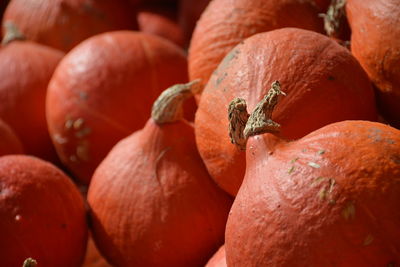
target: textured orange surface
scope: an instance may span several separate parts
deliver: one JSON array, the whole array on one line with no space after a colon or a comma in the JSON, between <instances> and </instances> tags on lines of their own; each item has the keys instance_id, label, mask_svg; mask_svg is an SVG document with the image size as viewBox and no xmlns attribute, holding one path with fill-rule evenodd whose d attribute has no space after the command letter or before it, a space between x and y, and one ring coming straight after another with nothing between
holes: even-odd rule
<instances>
[{"instance_id":1,"label":"textured orange surface","mask_svg":"<svg viewBox=\"0 0 400 267\"><path fill-rule=\"evenodd\" d=\"M235 200L228 220L226 234L226 257L229 266L305 266L396 266L400 261L400 209L400 131L396 129L380 123L363 121L343 121L323 127L296 141L286 142L270 134L266 134L249 138L246 155L248 164L244 181Z\"/></svg>"},{"instance_id":2,"label":"textured orange surface","mask_svg":"<svg viewBox=\"0 0 400 267\"><path fill-rule=\"evenodd\" d=\"M195 118L196 139L199 151L213 179L225 190L231 194L235 195L242 181L245 169L245 160L244 153L231 144L228 133L228 117L227 112L230 101L237 97L244 98L248 105L249 114L269 89L272 82L278 79L281 84L283 90L287 95L282 97L273 114L273 120L281 124L280 136L287 139L296 139L327 124L347 119L356 119L375 120L376 116L374 95L369 79L359 64L346 48L341 46L331 39L315 32L291 28L286 28L256 35L246 40L231 51L220 64L203 92Z\"/></svg>"}]
</instances>

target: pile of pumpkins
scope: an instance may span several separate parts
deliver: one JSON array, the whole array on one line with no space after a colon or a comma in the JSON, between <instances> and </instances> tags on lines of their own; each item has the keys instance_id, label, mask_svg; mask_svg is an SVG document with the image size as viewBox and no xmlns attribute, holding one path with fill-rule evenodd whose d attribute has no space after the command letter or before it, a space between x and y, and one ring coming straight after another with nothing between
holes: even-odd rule
<instances>
[{"instance_id":1,"label":"pile of pumpkins","mask_svg":"<svg viewBox=\"0 0 400 267\"><path fill-rule=\"evenodd\" d=\"M400 2L395 0L54 0L11 0L2 2L2 42L0 56L0 266L104 267L109 266L205 266L212 267L291 266L399 266L400 260Z\"/></svg>"}]
</instances>

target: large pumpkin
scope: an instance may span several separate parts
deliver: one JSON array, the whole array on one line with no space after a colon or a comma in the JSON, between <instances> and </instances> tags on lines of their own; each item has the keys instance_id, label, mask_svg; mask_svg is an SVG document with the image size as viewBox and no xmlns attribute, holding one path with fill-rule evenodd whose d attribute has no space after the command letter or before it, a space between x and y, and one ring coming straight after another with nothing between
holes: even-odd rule
<instances>
[{"instance_id":1,"label":"large pumpkin","mask_svg":"<svg viewBox=\"0 0 400 267\"><path fill-rule=\"evenodd\" d=\"M62 52L45 46L26 41L14 41L0 48L0 118L4 120L13 130L24 146L25 152L53 162L58 162L57 156L54 149L48 132L45 114L45 101L47 88L48 84L57 65L64 55Z\"/></svg>"},{"instance_id":2,"label":"large pumpkin","mask_svg":"<svg viewBox=\"0 0 400 267\"><path fill-rule=\"evenodd\" d=\"M14 25L27 39L47 45L64 51L68 51L82 41L91 36L104 32L118 30L135 29L136 25L135 16L126 0L64 0L11 0L5 12L3 19L3 27L10 24Z\"/></svg>"},{"instance_id":3,"label":"large pumpkin","mask_svg":"<svg viewBox=\"0 0 400 267\"><path fill-rule=\"evenodd\" d=\"M75 186L67 176L51 164L34 157L19 155L0 156L0 248L1 266L20 267L25 259L30 257L36 260L39 266L48 267L60 266L71 267L79 267L82 263L86 247L87 234L86 213L83 199Z\"/></svg>"},{"instance_id":4,"label":"large pumpkin","mask_svg":"<svg viewBox=\"0 0 400 267\"><path fill-rule=\"evenodd\" d=\"M96 167L112 147L116 143L144 125L150 113L152 103L163 90L173 84L187 81L186 60L183 50L166 40L155 36L137 32L119 31L103 34L90 38L71 51L59 65L49 85L47 100L47 116L50 133L58 154L63 162L77 177L81 182L88 183Z\"/></svg>"},{"instance_id":5,"label":"large pumpkin","mask_svg":"<svg viewBox=\"0 0 400 267\"><path fill-rule=\"evenodd\" d=\"M375 122L359 121L344 121L331 124L319 129L296 141L287 142L269 133L269 129L274 123L269 115L272 102L266 101L253 112L245 128L244 135L249 137L246 149L246 159L247 165L245 178L232 207L226 228L226 257L228 266L305 266L396 266L400 261L400 209L400 131L387 125ZM263 116L253 116L261 113Z\"/></svg>"},{"instance_id":6,"label":"large pumpkin","mask_svg":"<svg viewBox=\"0 0 400 267\"><path fill-rule=\"evenodd\" d=\"M205 266L206 267L227 267L226 262L226 258L225 247L223 244L213 256L207 263Z\"/></svg>"},{"instance_id":7,"label":"large pumpkin","mask_svg":"<svg viewBox=\"0 0 400 267\"><path fill-rule=\"evenodd\" d=\"M6 155L9 154L22 154L23 152L23 145L15 134L13 130L2 120L0 118L0 156Z\"/></svg>"},{"instance_id":8,"label":"large pumpkin","mask_svg":"<svg viewBox=\"0 0 400 267\"><path fill-rule=\"evenodd\" d=\"M292 28L286 28L259 34L252 36L236 47L225 57L204 90L202 96L196 116L195 124L196 130L196 139L199 151L213 179L225 190L234 196L239 188L244 175L245 167L244 153L231 144L228 132L228 119L226 113L230 100L237 96L245 99L248 103L250 112L268 90L273 81L279 79L287 95L278 105L274 114L274 119L283 125L281 131L281 137L288 139L297 139L316 129L330 123L347 119L358 119L375 120L376 116L374 95L369 79L359 64L349 51L329 38L315 32Z\"/></svg>"},{"instance_id":9,"label":"large pumpkin","mask_svg":"<svg viewBox=\"0 0 400 267\"><path fill-rule=\"evenodd\" d=\"M189 76L191 80L198 79L202 79L202 84L205 85L215 69L227 53L235 46L248 37L257 33L269 31L275 29L286 27L295 27L322 32L322 21L318 16L318 10L313 2L308 1L296 0L213 0L206 8L197 24L191 40L189 51Z\"/></svg>"},{"instance_id":10,"label":"large pumpkin","mask_svg":"<svg viewBox=\"0 0 400 267\"><path fill-rule=\"evenodd\" d=\"M383 115L392 123L396 126L400 128L400 63L400 24L399 20L400 14L400 8L399 1L395 0L377 0L373 1L355 0L348 0L346 6L346 11L351 30L351 51L366 71L373 82L377 89L377 98L379 107Z\"/></svg>"},{"instance_id":11,"label":"large pumpkin","mask_svg":"<svg viewBox=\"0 0 400 267\"><path fill-rule=\"evenodd\" d=\"M174 87L162 94L153 107L152 116L143 128L122 140L114 147L96 170L89 187L88 198L93 229L93 236L100 251L114 266L203 266L223 241L226 219L230 208L231 200L210 178L197 152L192 125L182 119L181 101L190 94L191 86Z\"/></svg>"}]
</instances>

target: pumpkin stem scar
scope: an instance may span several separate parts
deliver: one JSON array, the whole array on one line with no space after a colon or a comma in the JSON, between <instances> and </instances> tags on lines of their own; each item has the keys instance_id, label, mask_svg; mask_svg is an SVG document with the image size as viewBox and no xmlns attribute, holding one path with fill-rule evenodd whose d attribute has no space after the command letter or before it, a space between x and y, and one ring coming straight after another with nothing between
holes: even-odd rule
<instances>
[{"instance_id":1,"label":"pumpkin stem scar","mask_svg":"<svg viewBox=\"0 0 400 267\"><path fill-rule=\"evenodd\" d=\"M183 110L182 106L185 100L200 92L201 88L200 79L198 79L191 82L184 84L177 84L165 90L161 94L153 104L151 116L154 121L158 124L170 123L178 121L183 118Z\"/></svg>"},{"instance_id":2,"label":"pumpkin stem scar","mask_svg":"<svg viewBox=\"0 0 400 267\"><path fill-rule=\"evenodd\" d=\"M230 102L228 109L229 130L229 134L231 143L236 145L240 150L245 150L247 140L244 136L243 132L247 122L249 115L247 111L247 105L244 99L236 98Z\"/></svg>"},{"instance_id":3,"label":"pumpkin stem scar","mask_svg":"<svg viewBox=\"0 0 400 267\"><path fill-rule=\"evenodd\" d=\"M4 31L4 36L2 40L2 45L5 45L13 41L18 40L26 40L26 38L20 31L15 23L11 21L5 21L3 25Z\"/></svg>"},{"instance_id":4,"label":"pumpkin stem scar","mask_svg":"<svg viewBox=\"0 0 400 267\"><path fill-rule=\"evenodd\" d=\"M31 258L27 258L23 263L22 267L33 267L37 266L37 261Z\"/></svg>"},{"instance_id":5,"label":"pumpkin stem scar","mask_svg":"<svg viewBox=\"0 0 400 267\"><path fill-rule=\"evenodd\" d=\"M328 36L333 37L337 36L339 32L339 30L341 26L341 21L344 16L345 16L345 12L344 8L346 3L346 0L332 0L326 14L320 14L322 18L323 16L324 22L324 27L326 32Z\"/></svg>"},{"instance_id":6,"label":"pumpkin stem scar","mask_svg":"<svg viewBox=\"0 0 400 267\"><path fill-rule=\"evenodd\" d=\"M272 82L271 88L261 101L257 105L252 113L251 113L244 130L244 136L246 139L251 136L267 133L275 133L279 131L280 125L272 120L272 113L275 107L278 102L278 97L281 95L287 95L281 91L281 87L279 81Z\"/></svg>"}]
</instances>

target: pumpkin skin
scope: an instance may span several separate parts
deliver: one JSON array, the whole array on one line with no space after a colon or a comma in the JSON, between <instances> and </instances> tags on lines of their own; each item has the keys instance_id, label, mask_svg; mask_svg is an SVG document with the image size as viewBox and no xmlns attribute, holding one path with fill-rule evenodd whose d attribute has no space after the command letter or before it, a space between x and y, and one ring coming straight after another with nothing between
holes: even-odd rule
<instances>
[{"instance_id":1,"label":"pumpkin skin","mask_svg":"<svg viewBox=\"0 0 400 267\"><path fill-rule=\"evenodd\" d=\"M68 51L82 41L94 35L105 32L119 30L137 29L134 13L129 4L126 0L111 1L107 0L98 0L94 1L90 0L11 0L5 12L3 19L3 23L12 22L27 39L53 47L64 51Z\"/></svg>"},{"instance_id":2,"label":"pumpkin skin","mask_svg":"<svg viewBox=\"0 0 400 267\"><path fill-rule=\"evenodd\" d=\"M226 220L232 200L212 182L196 150L193 127L185 121L179 121L158 126L151 118L143 129L120 141L110 152L95 171L88 193L88 202L90 206L94 240L102 254L115 266L203 266L219 246L223 243Z\"/></svg>"},{"instance_id":3,"label":"pumpkin skin","mask_svg":"<svg viewBox=\"0 0 400 267\"><path fill-rule=\"evenodd\" d=\"M23 148L22 144L15 134L13 130L3 121L0 118L0 156L6 155L9 154L23 154Z\"/></svg>"},{"instance_id":4,"label":"pumpkin skin","mask_svg":"<svg viewBox=\"0 0 400 267\"><path fill-rule=\"evenodd\" d=\"M285 27L296 27L321 32L323 32L322 21L318 16L318 10L314 3L300 0L282 0L278 1L272 0L216 0L211 2L203 13L197 24L190 43L189 52L189 76L190 80L201 79L204 86L220 62L231 49L246 38L255 34Z\"/></svg>"},{"instance_id":5,"label":"pumpkin skin","mask_svg":"<svg viewBox=\"0 0 400 267\"><path fill-rule=\"evenodd\" d=\"M246 100L249 113L269 89L270 84L277 79L282 85L283 91L288 95L279 102L273 115L273 120L282 125L280 136L286 139L297 139L316 129L333 122L350 119L376 120L376 114L373 90L367 76L350 52L326 36L310 31L292 28L286 28L258 34L247 39L228 54L214 73L203 92L195 120L196 140L200 154L210 174L220 187L232 195L236 195L244 176L245 168L245 154L229 142L227 110L230 101L237 96Z\"/></svg>"},{"instance_id":6,"label":"pumpkin skin","mask_svg":"<svg viewBox=\"0 0 400 267\"><path fill-rule=\"evenodd\" d=\"M226 255L228 266L394 266L400 262L400 228L400 211L398 207L400 200L400 131L396 129L380 123L363 121L343 121L323 127L296 141L288 142L269 134L250 137L247 144L246 159L247 163L246 176L232 207L226 229Z\"/></svg>"},{"instance_id":7,"label":"pumpkin skin","mask_svg":"<svg viewBox=\"0 0 400 267\"><path fill-rule=\"evenodd\" d=\"M178 24L177 19L176 11L174 9L170 8L153 5L139 7L137 16L139 28L140 31L147 33L156 35L167 39L179 46L183 48L184 42L184 38L182 30Z\"/></svg>"},{"instance_id":8,"label":"pumpkin skin","mask_svg":"<svg viewBox=\"0 0 400 267\"><path fill-rule=\"evenodd\" d=\"M400 67L398 63L400 59L400 29L398 19L400 15L400 9L399 2L395 0L380 0L374 1L348 0L346 4L346 12L351 30L351 51L366 71L377 89L377 95L378 105L383 115L396 127L400 127L400 108L399 104L400 98Z\"/></svg>"},{"instance_id":9,"label":"pumpkin skin","mask_svg":"<svg viewBox=\"0 0 400 267\"><path fill-rule=\"evenodd\" d=\"M0 183L1 187L0 202L0 232L2 237L0 241L0 254L3 266L21 266L25 259L29 257L34 258L42 267L61 266L69 267L81 265L85 253L87 237L86 213L83 199L75 186L67 176L53 165L37 158L23 155L8 155L0 158Z\"/></svg>"},{"instance_id":10,"label":"pumpkin skin","mask_svg":"<svg viewBox=\"0 0 400 267\"><path fill-rule=\"evenodd\" d=\"M105 259L102 256L96 247L91 235L90 235L88 240L86 253L84 262L82 266L83 267L112 267L111 265L107 263Z\"/></svg>"},{"instance_id":11,"label":"pumpkin skin","mask_svg":"<svg viewBox=\"0 0 400 267\"><path fill-rule=\"evenodd\" d=\"M226 263L225 250L225 246L221 246L217 252L214 255L208 262L205 266L206 267L227 267Z\"/></svg>"},{"instance_id":12,"label":"pumpkin skin","mask_svg":"<svg viewBox=\"0 0 400 267\"><path fill-rule=\"evenodd\" d=\"M62 52L57 50L27 41L14 41L0 48L0 118L4 120L14 131L18 138L22 143L26 153L57 163L58 159L53 146L48 132L45 114L45 102L47 87L53 73L57 65L64 55Z\"/></svg>"},{"instance_id":13,"label":"pumpkin skin","mask_svg":"<svg viewBox=\"0 0 400 267\"><path fill-rule=\"evenodd\" d=\"M49 85L47 97L46 110L49 130L58 154L64 164L76 177L80 182L88 184L95 169L111 148L121 139L142 127L146 122L150 113L152 103L166 87L179 82L187 82L187 65L184 53L181 49L168 41L156 36L137 32L118 31L103 34L93 37L85 41L68 54L59 64Z\"/></svg>"}]
</instances>

